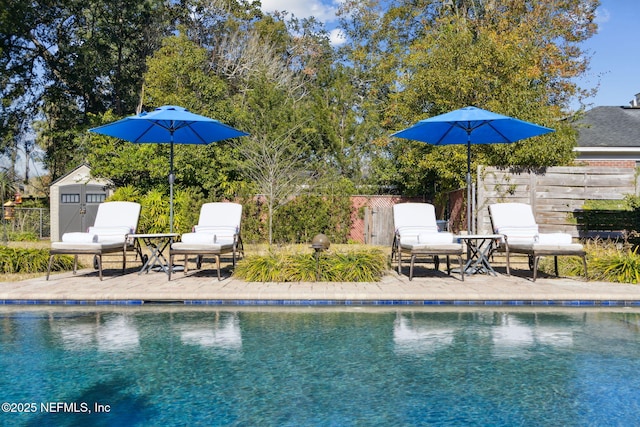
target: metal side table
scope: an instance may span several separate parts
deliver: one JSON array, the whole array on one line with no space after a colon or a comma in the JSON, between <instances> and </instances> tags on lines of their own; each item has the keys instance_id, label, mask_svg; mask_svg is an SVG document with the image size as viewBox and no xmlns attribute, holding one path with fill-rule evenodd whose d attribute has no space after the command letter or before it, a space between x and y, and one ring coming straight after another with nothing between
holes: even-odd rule
<instances>
[{"instance_id":1,"label":"metal side table","mask_svg":"<svg viewBox=\"0 0 640 427\"><path fill-rule=\"evenodd\" d=\"M150 252L148 259L141 268L138 274L147 273L155 268L159 268L167 274L169 274L169 262L163 253L180 234L176 233L153 233L149 234L133 234L128 236L143 242Z\"/></svg>"},{"instance_id":2,"label":"metal side table","mask_svg":"<svg viewBox=\"0 0 640 427\"><path fill-rule=\"evenodd\" d=\"M497 275L490 263L490 256L497 246L502 240L503 236L499 234L489 234L485 235L457 235L456 237L461 243L463 240L467 248L467 260L464 267L465 274L476 274L480 273Z\"/></svg>"}]
</instances>

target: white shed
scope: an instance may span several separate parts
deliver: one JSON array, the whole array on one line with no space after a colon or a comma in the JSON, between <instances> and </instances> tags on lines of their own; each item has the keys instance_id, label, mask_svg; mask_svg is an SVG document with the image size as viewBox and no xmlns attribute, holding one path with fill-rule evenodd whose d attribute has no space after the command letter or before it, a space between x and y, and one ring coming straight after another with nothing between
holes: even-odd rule
<instances>
[{"instance_id":1,"label":"white shed","mask_svg":"<svg viewBox=\"0 0 640 427\"><path fill-rule=\"evenodd\" d=\"M93 225L99 204L105 201L113 192L110 180L91 177L91 171L89 165L83 164L51 184L50 189L50 204L51 238L52 242L60 241L61 236L66 232L85 231L89 226Z\"/></svg>"}]
</instances>

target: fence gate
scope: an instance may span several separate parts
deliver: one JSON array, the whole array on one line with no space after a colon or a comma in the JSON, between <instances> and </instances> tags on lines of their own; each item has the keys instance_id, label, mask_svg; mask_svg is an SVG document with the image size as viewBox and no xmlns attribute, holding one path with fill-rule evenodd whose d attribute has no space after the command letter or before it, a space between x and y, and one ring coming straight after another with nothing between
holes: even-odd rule
<instances>
[{"instance_id":1,"label":"fence gate","mask_svg":"<svg viewBox=\"0 0 640 427\"><path fill-rule=\"evenodd\" d=\"M364 220L365 226L365 243L375 245L389 246L392 244L393 236L393 215L392 206L379 205L377 206L368 206L365 210Z\"/></svg>"}]
</instances>

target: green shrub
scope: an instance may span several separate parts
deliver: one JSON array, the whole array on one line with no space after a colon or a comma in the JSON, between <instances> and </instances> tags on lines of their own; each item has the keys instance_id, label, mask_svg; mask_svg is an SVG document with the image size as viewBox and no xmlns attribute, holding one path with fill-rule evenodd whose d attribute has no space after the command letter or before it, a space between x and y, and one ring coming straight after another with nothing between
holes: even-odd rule
<instances>
[{"instance_id":1,"label":"green shrub","mask_svg":"<svg viewBox=\"0 0 640 427\"><path fill-rule=\"evenodd\" d=\"M242 238L245 243L263 243L267 240L266 236L268 235L266 220L266 207L262 200L252 197L245 197L239 201L243 206L243 213L241 226Z\"/></svg>"},{"instance_id":2,"label":"green shrub","mask_svg":"<svg viewBox=\"0 0 640 427\"><path fill-rule=\"evenodd\" d=\"M285 243L309 243L316 234L323 233L328 236L331 243L346 243L350 231L352 208L350 196L334 196L326 197L314 195L301 195L278 209L274 215L273 228L274 242Z\"/></svg>"},{"instance_id":3,"label":"green shrub","mask_svg":"<svg viewBox=\"0 0 640 427\"><path fill-rule=\"evenodd\" d=\"M589 259L590 277L597 280L620 283L631 283L636 284L640 282L640 256L637 252L637 249L632 250L627 248L618 248L612 245L609 245L590 251Z\"/></svg>"},{"instance_id":4,"label":"green shrub","mask_svg":"<svg viewBox=\"0 0 640 427\"><path fill-rule=\"evenodd\" d=\"M314 253L306 252L294 253L282 250L281 251L271 250L268 254L251 256L239 262L234 275L244 280L254 282L288 282L305 281L350 282L372 282L380 280L384 272L388 267L388 259L380 249L367 249L338 252L331 251L318 254L317 259Z\"/></svg>"},{"instance_id":5,"label":"green shrub","mask_svg":"<svg viewBox=\"0 0 640 427\"><path fill-rule=\"evenodd\" d=\"M159 233L168 232L170 228L169 224L170 210L169 195L158 189L154 189L142 195L134 187L126 186L117 189L108 201L133 201L141 204L141 213L137 231L141 233ZM191 231L192 227L198 223L200 208L204 201L200 190L193 188L184 188L177 185L174 189L174 231L180 233Z\"/></svg>"},{"instance_id":6,"label":"green shrub","mask_svg":"<svg viewBox=\"0 0 640 427\"><path fill-rule=\"evenodd\" d=\"M585 248L587 255L588 279L616 283L629 283L636 284L640 283L640 254L637 253L637 249L631 249L628 245L617 242L602 240L594 240L585 242ZM558 258L559 275L564 276L583 276L583 266L581 258L563 256ZM550 274L554 274L553 257L547 257L542 260L539 267L541 271Z\"/></svg>"},{"instance_id":7,"label":"green shrub","mask_svg":"<svg viewBox=\"0 0 640 427\"><path fill-rule=\"evenodd\" d=\"M388 258L379 250L371 250L363 251L353 251L341 253L336 253L331 256L327 257L325 262L320 264L320 268L322 281L349 282L369 282L378 281L388 266ZM320 256L321 261L326 258Z\"/></svg>"},{"instance_id":8,"label":"green shrub","mask_svg":"<svg viewBox=\"0 0 640 427\"><path fill-rule=\"evenodd\" d=\"M632 210L630 199L616 199L614 200L586 200L583 206L583 209L588 210Z\"/></svg>"},{"instance_id":9,"label":"green shrub","mask_svg":"<svg viewBox=\"0 0 640 427\"><path fill-rule=\"evenodd\" d=\"M49 259L49 249L36 249L14 248L4 246L0 246L0 273L6 274L21 273L35 273L46 272ZM54 258L51 271L56 271L69 270L73 268L73 257L67 256L58 256Z\"/></svg>"},{"instance_id":10,"label":"green shrub","mask_svg":"<svg viewBox=\"0 0 640 427\"><path fill-rule=\"evenodd\" d=\"M273 220L273 242L290 244L301 243L309 243L316 234L323 233L327 235L332 243L346 243L351 229L352 206L348 191L342 189L335 194L323 195L301 195L276 209ZM169 228L169 197L163 190L153 189L142 195L134 187L126 186L117 189L108 201L135 201L141 203L141 213L137 231L141 233L167 232ZM183 188L176 185L174 197L174 231L181 233L191 231L192 226L198 223L200 208L206 201L201 191L195 188ZM249 195L235 200L243 205L242 234L244 243L262 243L267 241L267 207L261 199Z\"/></svg>"},{"instance_id":11,"label":"green shrub","mask_svg":"<svg viewBox=\"0 0 640 427\"><path fill-rule=\"evenodd\" d=\"M40 240L39 239L38 235L34 232L9 232L8 235L9 241L16 242L23 242L28 241L32 242Z\"/></svg>"}]
</instances>

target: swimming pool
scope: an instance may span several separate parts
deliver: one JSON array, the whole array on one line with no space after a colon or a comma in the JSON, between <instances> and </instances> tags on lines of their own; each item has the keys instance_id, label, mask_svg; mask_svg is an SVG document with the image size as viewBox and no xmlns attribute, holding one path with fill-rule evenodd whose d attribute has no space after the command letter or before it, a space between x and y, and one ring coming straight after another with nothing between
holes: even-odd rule
<instances>
[{"instance_id":1,"label":"swimming pool","mask_svg":"<svg viewBox=\"0 0 640 427\"><path fill-rule=\"evenodd\" d=\"M499 426L580 425L631 425L637 423L640 406L640 311L632 308L613 311L576 309L563 311L539 309L476 310L472 309L379 310L364 308L322 309L238 309L186 308L170 306L145 308L65 308L53 307L0 309L0 399L3 403L0 425L141 425L328 426L494 425Z\"/></svg>"}]
</instances>

